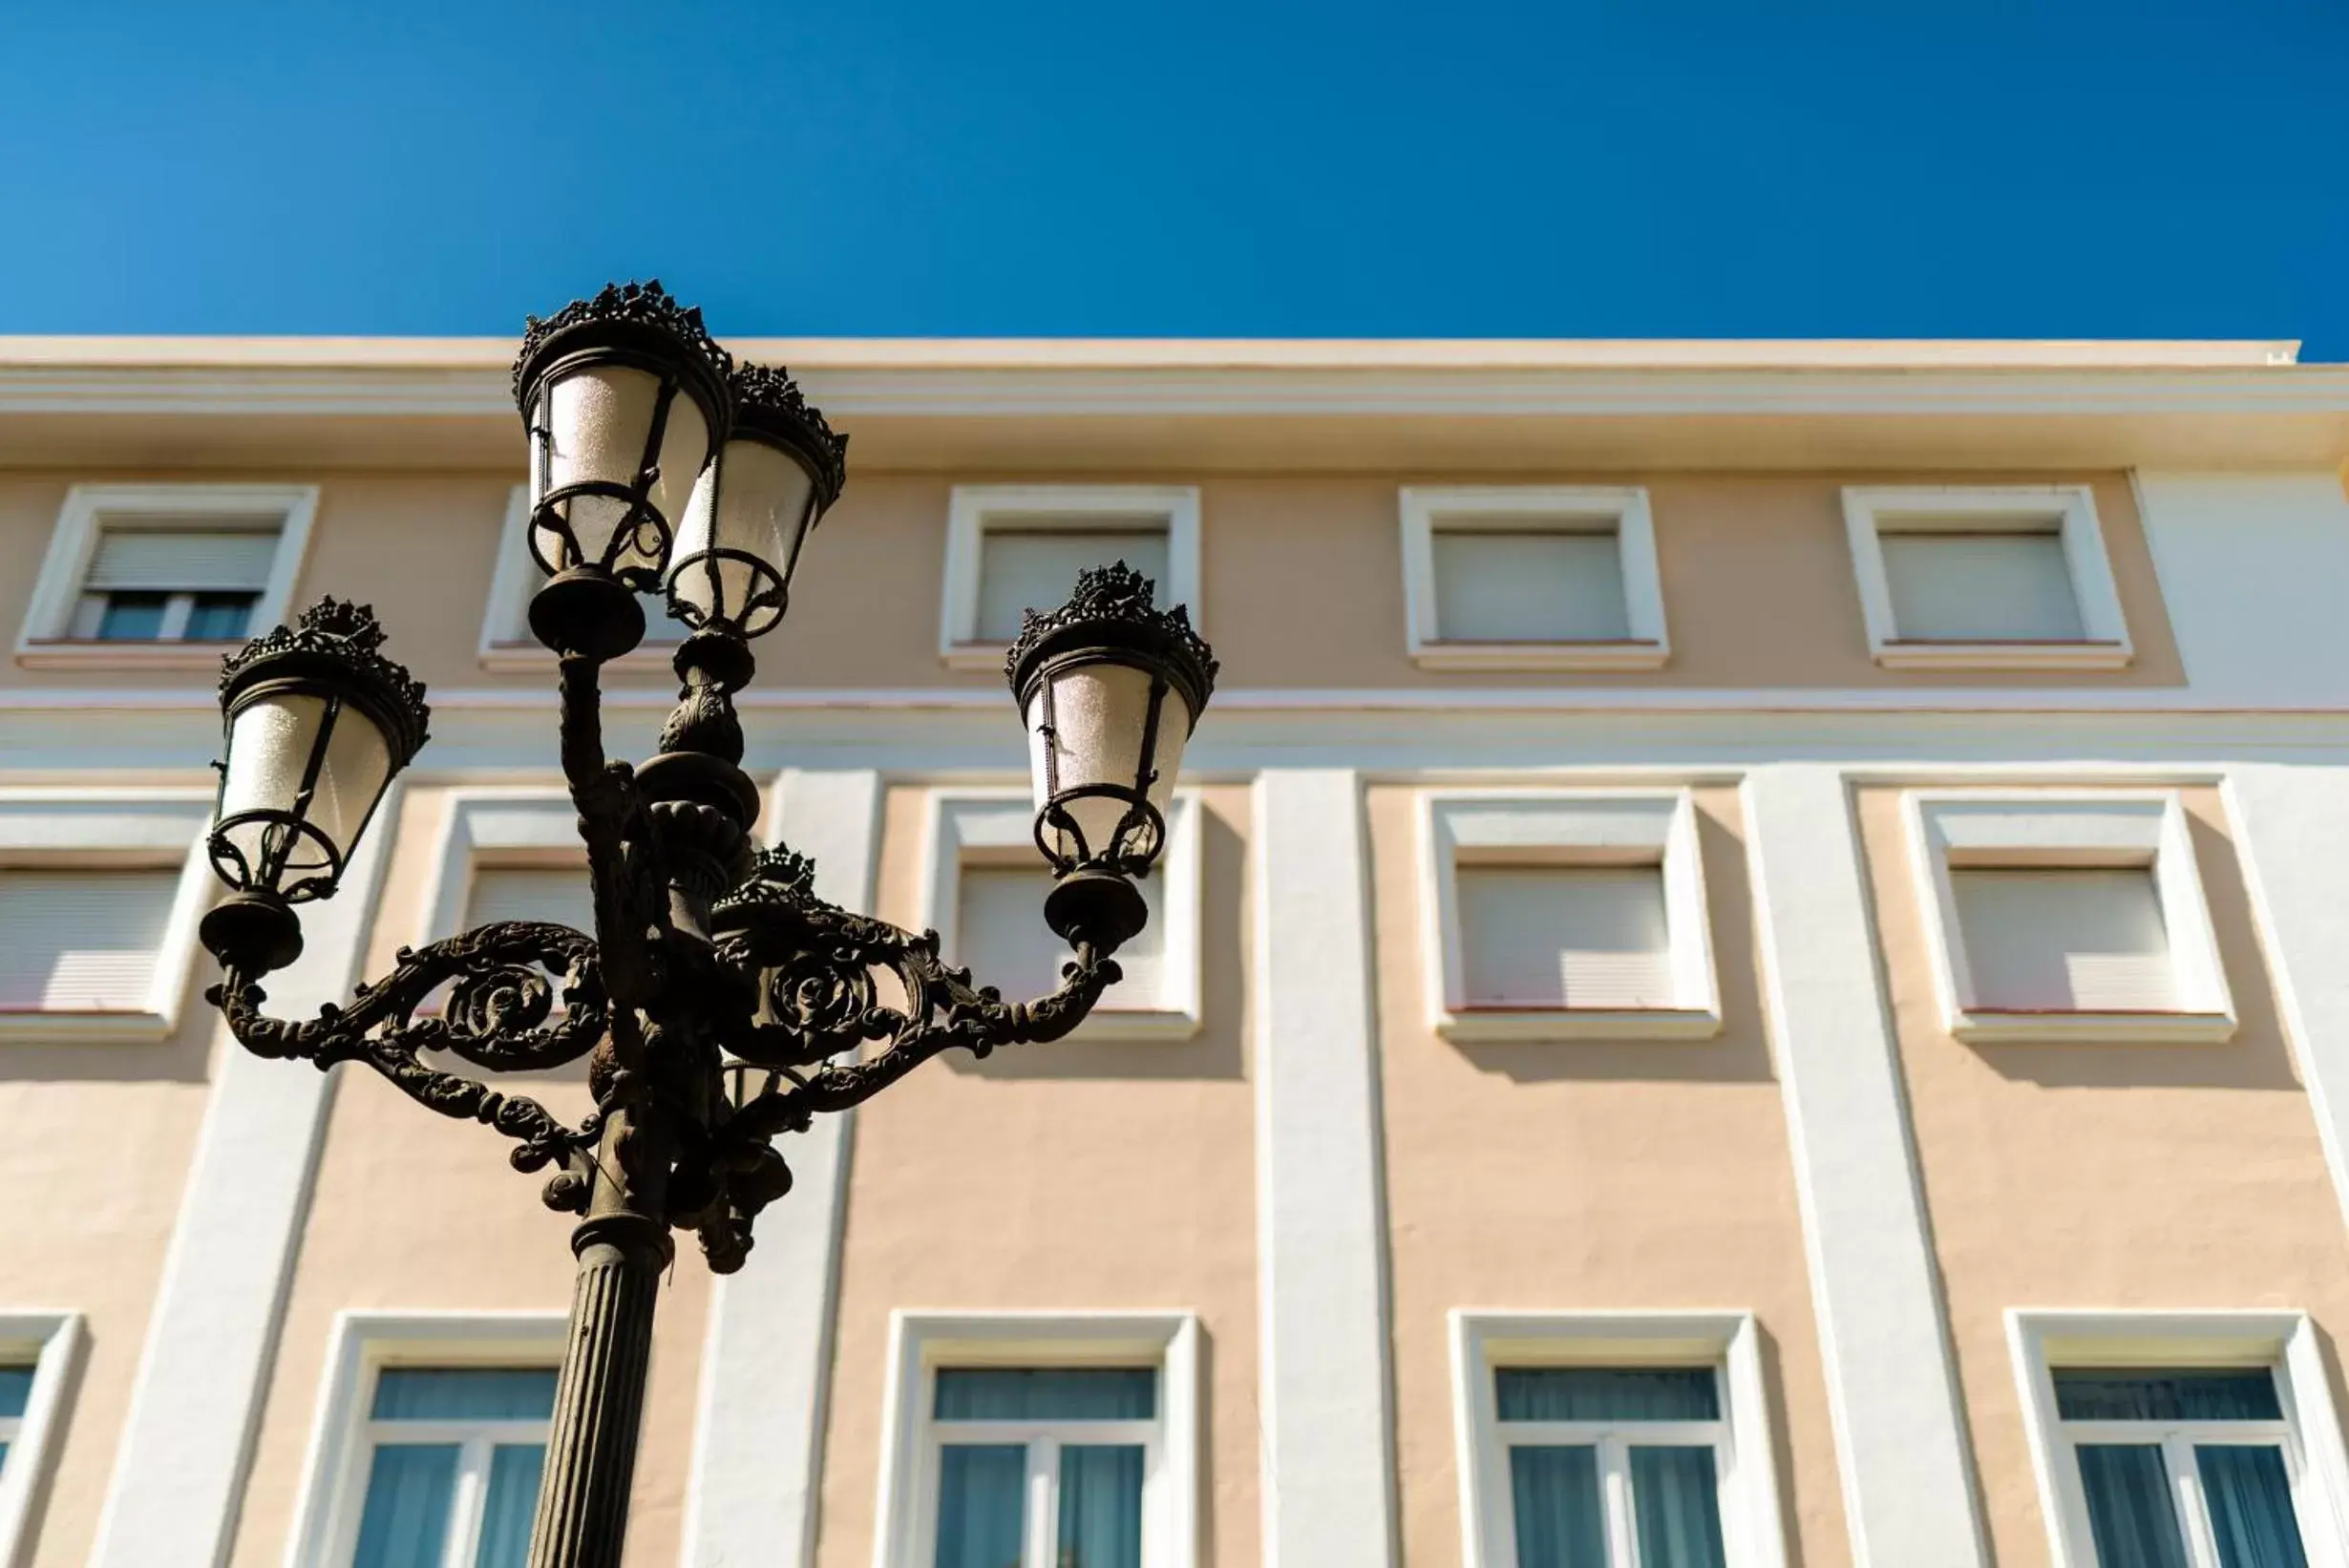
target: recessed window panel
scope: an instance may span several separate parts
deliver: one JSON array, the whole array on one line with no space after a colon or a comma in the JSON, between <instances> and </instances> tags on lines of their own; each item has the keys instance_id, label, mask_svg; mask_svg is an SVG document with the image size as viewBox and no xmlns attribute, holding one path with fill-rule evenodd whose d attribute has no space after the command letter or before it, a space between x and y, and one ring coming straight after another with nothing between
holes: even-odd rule
<instances>
[{"instance_id":1,"label":"recessed window panel","mask_svg":"<svg viewBox=\"0 0 2349 1568\"><path fill-rule=\"evenodd\" d=\"M1883 532L1879 540L1892 602L1895 638L1903 642L2000 643L2078 642L2085 636L2078 598L2060 534L2049 532Z\"/></svg>"},{"instance_id":2,"label":"recessed window panel","mask_svg":"<svg viewBox=\"0 0 2349 1568\"><path fill-rule=\"evenodd\" d=\"M148 1009L160 948L176 897L180 871L156 869L75 868L0 870L0 1008L16 1011L138 1012Z\"/></svg>"},{"instance_id":3,"label":"recessed window panel","mask_svg":"<svg viewBox=\"0 0 2349 1568\"><path fill-rule=\"evenodd\" d=\"M983 642L1010 642L1018 635L1026 608L1048 612L1066 603L1073 594L1080 572L1121 561L1154 583L1156 602L1163 607L1167 602L1169 546L1164 525L1025 528L989 519L982 538L976 637Z\"/></svg>"},{"instance_id":4,"label":"recessed window panel","mask_svg":"<svg viewBox=\"0 0 2349 1568\"><path fill-rule=\"evenodd\" d=\"M1438 639L1449 642L1545 643L1620 642L1630 637L1619 541L1614 532L1437 528L1432 538Z\"/></svg>"},{"instance_id":5,"label":"recessed window panel","mask_svg":"<svg viewBox=\"0 0 2349 1568\"><path fill-rule=\"evenodd\" d=\"M1048 994L1062 985L1061 966L1074 956L1044 921L1045 901L1054 883L1050 873L1039 863L1008 865L982 863L963 864L958 876L954 962L971 967L976 983L996 985L1007 999L1024 1000ZM1142 931L1118 949L1115 957L1124 977L1103 996L1103 1007L1153 1008L1162 1005L1166 985L1166 931L1161 872L1155 868L1137 882L1152 919Z\"/></svg>"},{"instance_id":6,"label":"recessed window panel","mask_svg":"<svg viewBox=\"0 0 2349 1568\"><path fill-rule=\"evenodd\" d=\"M2026 1011L2155 1012L2177 1009L2174 966L2150 868L1959 869L1949 874L1977 1008Z\"/></svg>"},{"instance_id":7,"label":"recessed window panel","mask_svg":"<svg viewBox=\"0 0 2349 1568\"><path fill-rule=\"evenodd\" d=\"M467 928L496 922L518 921L559 923L586 933L594 930L593 893L587 871L583 865L489 865L473 867L464 919Z\"/></svg>"},{"instance_id":8,"label":"recessed window panel","mask_svg":"<svg viewBox=\"0 0 2349 1568\"><path fill-rule=\"evenodd\" d=\"M1660 866L1597 867L1461 865L1456 874L1460 945L1467 1006L1500 1008L1641 1008L1672 1006L1674 998L1662 874Z\"/></svg>"}]
</instances>

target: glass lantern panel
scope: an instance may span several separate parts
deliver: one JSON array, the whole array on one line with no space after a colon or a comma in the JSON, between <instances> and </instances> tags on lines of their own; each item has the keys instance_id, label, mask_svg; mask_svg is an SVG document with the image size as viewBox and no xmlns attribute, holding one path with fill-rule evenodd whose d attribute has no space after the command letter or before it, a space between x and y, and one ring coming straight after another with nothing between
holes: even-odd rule
<instances>
[{"instance_id":1,"label":"glass lantern panel","mask_svg":"<svg viewBox=\"0 0 2349 1568\"><path fill-rule=\"evenodd\" d=\"M322 695L296 692L263 698L239 712L231 731L228 773L220 807L223 820L254 810L292 814L328 705ZM348 704L337 713L306 817L346 856L392 773L389 747L373 721ZM313 840L296 843L286 870L287 883L330 869L327 857ZM254 821L231 829L229 836L250 868L259 868L265 825Z\"/></svg>"},{"instance_id":2,"label":"glass lantern panel","mask_svg":"<svg viewBox=\"0 0 2349 1568\"><path fill-rule=\"evenodd\" d=\"M571 485L592 482L635 487L660 398L661 379L648 371L601 364L553 382L544 394L544 424L550 434L544 491L533 502ZM657 475L646 498L665 519L676 519L708 456L709 432L698 405L681 392L672 398L657 456ZM590 495L564 502L563 510L583 561L601 562L630 510L625 498ZM613 569L661 570L666 562L643 547L659 541L641 538L624 541L612 560ZM539 528L535 545L546 561L565 562L560 540L545 528Z\"/></svg>"},{"instance_id":3,"label":"glass lantern panel","mask_svg":"<svg viewBox=\"0 0 2349 1568\"><path fill-rule=\"evenodd\" d=\"M1111 785L1131 793L1140 777L1152 683L1151 672L1129 665L1101 662L1067 667L1039 689L1027 712L1033 787L1039 810L1054 793L1090 785ZM1147 796L1163 816L1169 808L1192 718L1180 695L1171 686L1166 689L1151 762L1155 774ZM1125 800L1101 795L1072 801L1068 810L1093 854L1106 850L1128 808ZM1047 827L1047 837L1058 854L1074 856L1077 847L1065 831ZM1043 732L1045 694L1048 689L1053 706L1050 736Z\"/></svg>"},{"instance_id":4,"label":"glass lantern panel","mask_svg":"<svg viewBox=\"0 0 2349 1568\"><path fill-rule=\"evenodd\" d=\"M786 577L810 511L814 478L795 457L760 440L735 440L725 446L721 463L705 472L681 522L675 552L674 592L680 602L697 608L706 618L742 624L749 596L757 588L759 574L746 562L707 554L720 549L743 552L768 564L777 579ZM721 491L712 519L711 491Z\"/></svg>"}]
</instances>

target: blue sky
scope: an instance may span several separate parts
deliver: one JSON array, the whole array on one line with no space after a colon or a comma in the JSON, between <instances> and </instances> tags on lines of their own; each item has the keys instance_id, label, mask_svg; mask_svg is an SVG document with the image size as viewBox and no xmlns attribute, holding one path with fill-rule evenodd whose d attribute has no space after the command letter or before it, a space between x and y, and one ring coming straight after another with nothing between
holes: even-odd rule
<instances>
[{"instance_id":1,"label":"blue sky","mask_svg":"<svg viewBox=\"0 0 2349 1568\"><path fill-rule=\"evenodd\" d=\"M138 5L0 1L0 332L500 333L612 276L658 274L730 334L2304 337L2308 359L2349 359L2349 6L2341 2L1744 4L1237 3L621 5Z\"/></svg>"}]
</instances>

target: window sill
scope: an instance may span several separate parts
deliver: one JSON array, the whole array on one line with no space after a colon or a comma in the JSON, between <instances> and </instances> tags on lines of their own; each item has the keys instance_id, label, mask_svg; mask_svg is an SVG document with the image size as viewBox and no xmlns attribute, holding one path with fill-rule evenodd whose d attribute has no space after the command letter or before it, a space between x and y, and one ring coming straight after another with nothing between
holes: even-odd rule
<instances>
[{"instance_id":1,"label":"window sill","mask_svg":"<svg viewBox=\"0 0 2349 1568\"><path fill-rule=\"evenodd\" d=\"M11 1008L0 1009L0 1043L36 1041L86 1043L153 1043L169 1038L176 1029L176 1020L163 1014L141 1011L107 1012Z\"/></svg>"},{"instance_id":2,"label":"window sill","mask_svg":"<svg viewBox=\"0 0 2349 1568\"><path fill-rule=\"evenodd\" d=\"M35 669L57 668L115 670L193 670L217 671L223 657L244 646L244 638L231 641L141 642L47 640L20 643L15 655L19 667Z\"/></svg>"},{"instance_id":3,"label":"window sill","mask_svg":"<svg viewBox=\"0 0 2349 1568\"><path fill-rule=\"evenodd\" d=\"M1969 1044L2042 1043L2220 1044L2233 1037L2238 1022L2231 1012L2100 1012L2094 1011L1967 1009L1948 1021L1952 1037Z\"/></svg>"},{"instance_id":4,"label":"window sill","mask_svg":"<svg viewBox=\"0 0 2349 1568\"><path fill-rule=\"evenodd\" d=\"M537 643L498 643L482 647L477 660L482 669L496 673L542 674L553 671L559 660L551 650ZM630 652L607 663L605 667L620 670L667 669L682 640L672 639L658 640L649 638Z\"/></svg>"},{"instance_id":5,"label":"window sill","mask_svg":"<svg viewBox=\"0 0 2349 1568\"><path fill-rule=\"evenodd\" d=\"M1876 664L1888 669L2038 670L2120 669L2131 663L2130 646L2113 641L1979 643L1893 641L1878 645L1873 651Z\"/></svg>"},{"instance_id":6,"label":"window sill","mask_svg":"<svg viewBox=\"0 0 2349 1568\"><path fill-rule=\"evenodd\" d=\"M1201 1030L1201 1019L1196 1011L1169 1009L1100 1007L1088 1016L1067 1038L1081 1041L1168 1041L1191 1039Z\"/></svg>"},{"instance_id":7,"label":"window sill","mask_svg":"<svg viewBox=\"0 0 2349 1568\"><path fill-rule=\"evenodd\" d=\"M1718 1011L1700 1008L1494 1007L1468 1007L1441 1014L1435 1024L1436 1032L1448 1040L1464 1043L1628 1039L1708 1040L1720 1034L1724 1024Z\"/></svg>"},{"instance_id":8,"label":"window sill","mask_svg":"<svg viewBox=\"0 0 2349 1568\"><path fill-rule=\"evenodd\" d=\"M1634 670L1661 668L1668 662L1669 650L1664 644L1652 640L1636 640L1542 643L1453 641L1436 640L1419 643L1410 650L1414 663L1426 669L1484 671Z\"/></svg>"}]
</instances>

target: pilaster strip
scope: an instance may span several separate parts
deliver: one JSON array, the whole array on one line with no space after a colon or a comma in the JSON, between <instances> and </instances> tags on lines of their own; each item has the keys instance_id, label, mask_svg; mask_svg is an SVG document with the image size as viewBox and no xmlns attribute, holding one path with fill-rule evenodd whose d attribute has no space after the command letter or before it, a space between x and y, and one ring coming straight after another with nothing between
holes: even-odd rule
<instances>
[{"instance_id":1,"label":"pilaster strip","mask_svg":"<svg viewBox=\"0 0 2349 1568\"><path fill-rule=\"evenodd\" d=\"M783 1142L795 1177L793 1192L761 1215L755 1241L743 1271L715 1282L704 1351L696 1440L684 1514L683 1561L688 1568L800 1568L813 1562L852 1127L851 1112L818 1117L810 1132ZM875 771L791 771L781 775L774 819L780 840L815 859L817 895L855 912L871 912L878 853L881 780Z\"/></svg>"},{"instance_id":2,"label":"pilaster strip","mask_svg":"<svg viewBox=\"0 0 2349 1568\"><path fill-rule=\"evenodd\" d=\"M1832 766L1789 763L1755 769L1744 786L1769 1022L1787 1114L1855 1568L1983 1568L1988 1560L1977 1511L1970 1448L1958 1395L1894 1035L1878 983L1875 932L1846 781Z\"/></svg>"},{"instance_id":3,"label":"pilaster strip","mask_svg":"<svg viewBox=\"0 0 2349 1568\"><path fill-rule=\"evenodd\" d=\"M218 1028L212 1088L91 1557L91 1568L215 1568L231 1546L337 1073L253 1056ZM274 1013L298 1018L347 999L362 962L400 807L396 783L377 808L375 832L359 845L333 900L303 906L304 954L265 983Z\"/></svg>"},{"instance_id":4,"label":"pilaster strip","mask_svg":"<svg viewBox=\"0 0 2349 1568\"><path fill-rule=\"evenodd\" d=\"M1263 1516L1265 1568L1344 1563L1352 1568L1383 1568L1396 1561L1386 1253L1377 1057L1370 998L1371 958L1360 780L1350 770L1271 770L1259 774L1255 791L1255 1054Z\"/></svg>"}]
</instances>

